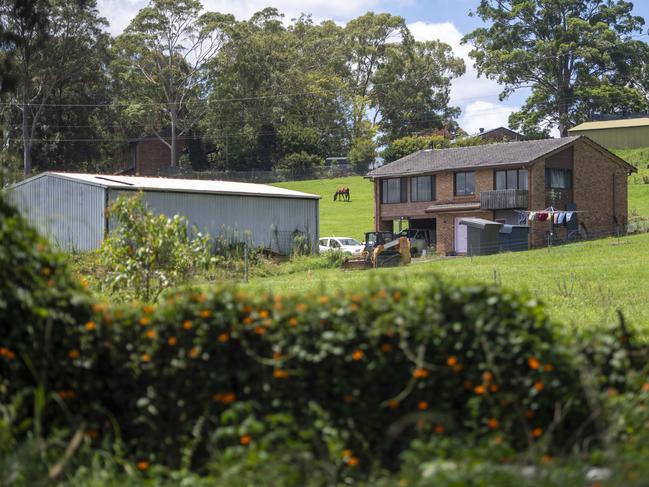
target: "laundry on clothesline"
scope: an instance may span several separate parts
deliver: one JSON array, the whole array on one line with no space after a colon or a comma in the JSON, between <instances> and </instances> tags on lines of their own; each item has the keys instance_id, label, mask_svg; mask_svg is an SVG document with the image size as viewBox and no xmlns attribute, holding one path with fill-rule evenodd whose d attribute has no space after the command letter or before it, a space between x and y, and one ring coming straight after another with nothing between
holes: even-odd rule
<instances>
[{"instance_id":1,"label":"laundry on clothesline","mask_svg":"<svg viewBox=\"0 0 649 487\"><path fill-rule=\"evenodd\" d=\"M520 213L525 214L529 222L536 221L543 222L548 221L558 225L562 225L572 221L573 218L578 211L570 211L558 210L552 207L550 207L540 211L528 211L516 210Z\"/></svg>"}]
</instances>

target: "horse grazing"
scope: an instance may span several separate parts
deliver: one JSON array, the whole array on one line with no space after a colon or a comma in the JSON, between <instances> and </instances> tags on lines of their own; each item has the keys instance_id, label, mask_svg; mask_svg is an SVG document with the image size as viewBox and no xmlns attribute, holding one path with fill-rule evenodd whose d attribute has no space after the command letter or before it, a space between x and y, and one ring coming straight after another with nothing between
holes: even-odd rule
<instances>
[{"instance_id":1,"label":"horse grazing","mask_svg":"<svg viewBox=\"0 0 649 487\"><path fill-rule=\"evenodd\" d=\"M345 201L349 202L350 200L350 191L348 187L344 186L343 187L339 187L334 194L333 201L337 201L340 196L341 201Z\"/></svg>"}]
</instances>

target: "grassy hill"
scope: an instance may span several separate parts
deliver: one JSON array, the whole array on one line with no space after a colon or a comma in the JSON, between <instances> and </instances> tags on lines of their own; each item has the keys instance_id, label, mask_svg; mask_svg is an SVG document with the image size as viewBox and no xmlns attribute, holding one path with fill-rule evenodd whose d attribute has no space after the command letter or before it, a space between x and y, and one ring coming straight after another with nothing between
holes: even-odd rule
<instances>
[{"instance_id":1,"label":"grassy hill","mask_svg":"<svg viewBox=\"0 0 649 487\"><path fill-rule=\"evenodd\" d=\"M423 286L437 275L447 279L466 279L483 282L497 282L509 288L529 291L533 296L545 302L554 318L576 326L597 326L616 319L617 309L622 310L631 324L649 331L649 318L645 307L649 280L649 260L643 257L649 254L649 233L619 239L611 238L533 251L480 257L438 258L426 261L414 261L410 266L366 271L343 271L339 269L315 270L253 280L250 285L263 289L297 290L325 286L363 285L368 278L384 281L403 281L412 286Z\"/></svg>"},{"instance_id":2,"label":"grassy hill","mask_svg":"<svg viewBox=\"0 0 649 487\"><path fill-rule=\"evenodd\" d=\"M365 232L374 230L373 214L374 210L373 193L373 186L369 181L360 176L342 178L278 183L274 185L281 187L322 196L320 203L320 236L343 236L352 237L362 240ZM333 201L333 196L337 188L344 186L350 187L351 202Z\"/></svg>"}]
</instances>

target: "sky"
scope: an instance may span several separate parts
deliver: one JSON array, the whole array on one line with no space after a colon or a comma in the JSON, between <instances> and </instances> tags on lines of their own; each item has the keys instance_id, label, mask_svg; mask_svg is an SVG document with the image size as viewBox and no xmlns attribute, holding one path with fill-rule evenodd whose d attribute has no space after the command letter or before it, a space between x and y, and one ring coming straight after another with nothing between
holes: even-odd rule
<instances>
[{"instance_id":1,"label":"sky","mask_svg":"<svg viewBox=\"0 0 649 487\"><path fill-rule=\"evenodd\" d=\"M451 103L461 108L460 126L470 133L477 133L480 128L489 129L506 125L509 114L519 109L529 92L522 89L503 101L498 100L501 87L493 81L478 77L469 57L470 46L461 44L462 37L473 29L483 25L479 18L470 16L469 12L477 6L480 0L202 0L205 9L233 14L240 19L247 19L255 12L269 6L275 7L289 19L309 12L315 20L332 19L342 24L368 11L387 12L404 17L417 40L440 40L452 46L455 55L465 59L467 73L452 83ZM147 4L147 0L98 0L99 12L109 20L111 33L118 34L123 30L139 9ZM649 19L649 0L635 0L634 13Z\"/></svg>"}]
</instances>

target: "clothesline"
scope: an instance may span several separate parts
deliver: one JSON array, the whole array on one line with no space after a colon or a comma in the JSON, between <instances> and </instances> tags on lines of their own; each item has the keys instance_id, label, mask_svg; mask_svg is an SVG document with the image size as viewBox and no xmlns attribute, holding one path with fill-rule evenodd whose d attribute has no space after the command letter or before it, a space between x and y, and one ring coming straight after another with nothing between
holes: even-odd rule
<instances>
[{"instance_id":1,"label":"clothesline","mask_svg":"<svg viewBox=\"0 0 649 487\"><path fill-rule=\"evenodd\" d=\"M528 221L541 221L539 222L549 221L558 224L562 224L570 222L576 213L580 213L582 211L574 210L558 210L551 206L539 211L516 210L517 212L526 214Z\"/></svg>"}]
</instances>

